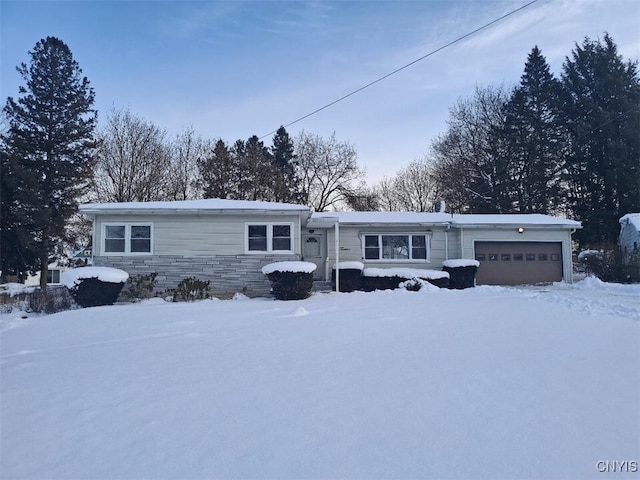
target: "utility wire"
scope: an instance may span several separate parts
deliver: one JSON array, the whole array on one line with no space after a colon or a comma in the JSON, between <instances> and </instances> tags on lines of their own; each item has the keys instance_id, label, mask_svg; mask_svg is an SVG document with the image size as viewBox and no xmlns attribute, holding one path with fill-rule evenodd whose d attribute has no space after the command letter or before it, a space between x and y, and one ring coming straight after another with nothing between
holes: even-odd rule
<instances>
[{"instance_id":1,"label":"utility wire","mask_svg":"<svg viewBox=\"0 0 640 480\"><path fill-rule=\"evenodd\" d=\"M450 42L395 70L331 102L285 125L285 128L297 123L318 113L356 94L377 83L445 49L479 32L528 7L538 2L540 0L533 0L528 3L478 28L466 34L461 36ZM262 139L277 132L277 129L259 137Z\"/></svg>"}]
</instances>

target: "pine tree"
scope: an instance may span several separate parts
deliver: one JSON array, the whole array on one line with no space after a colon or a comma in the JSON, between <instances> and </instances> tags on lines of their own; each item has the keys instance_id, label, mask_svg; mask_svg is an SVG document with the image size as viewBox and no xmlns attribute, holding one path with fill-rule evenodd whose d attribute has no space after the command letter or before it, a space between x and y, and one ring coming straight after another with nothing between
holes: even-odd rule
<instances>
[{"instance_id":1,"label":"pine tree","mask_svg":"<svg viewBox=\"0 0 640 480\"><path fill-rule=\"evenodd\" d=\"M67 45L56 37L48 37L37 43L30 55L30 65L23 63L16 69L27 85L19 88L20 97L15 100L9 96L3 111L10 127L2 140L7 160L11 165L12 181L14 185L14 196L12 205L3 205L1 209L13 208L16 221L26 238L16 240L27 242L27 247L38 252L42 287L46 287L46 282L49 259L59 241L64 238L66 221L77 212L78 199L88 188L93 170L92 154L95 143L93 137L97 113L93 108L94 92Z\"/></svg>"},{"instance_id":2,"label":"pine tree","mask_svg":"<svg viewBox=\"0 0 640 480\"><path fill-rule=\"evenodd\" d=\"M583 245L615 242L619 231L618 218L626 213L640 211L640 134L640 83L637 71L637 62L623 62L611 37L606 33L603 40L594 41L586 38L581 46L577 45L563 66L562 81L564 98L563 119L569 135L569 151L566 180L569 186L569 203L575 217L583 222L583 229L576 232L576 237Z\"/></svg>"},{"instance_id":3,"label":"pine tree","mask_svg":"<svg viewBox=\"0 0 640 480\"><path fill-rule=\"evenodd\" d=\"M285 202L296 203L300 201L299 186L299 180L297 176L297 163L294 151L294 146L293 141L284 127L282 125L277 131L273 138L273 144L271 150L272 167L274 171L273 200L280 202Z\"/></svg>"},{"instance_id":4,"label":"pine tree","mask_svg":"<svg viewBox=\"0 0 640 480\"><path fill-rule=\"evenodd\" d=\"M198 162L198 165L200 177L199 184L202 189L204 198L215 198L232 199L237 198L235 175L236 168L235 168L231 152L224 141L220 139L216 141L212 152L203 159Z\"/></svg>"},{"instance_id":5,"label":"pine tree","mask_svg":"<svg viewBox=\"0 0 640 480\"><path fill-rule=\"evenodd\" d=\"M239 192L243 199L248 200L260 200L267 201L273 199L273 172L271 168L271 154L268 149L264 144L257 136L253 135L244 143L243 154L236 157L241 175Z\"/></svg>"},{"instance_id":6,"label":"pine tree","mask_svg":"<svg viewBox=\"0 0 640 480\"><path fill-rule=\"evenodd\" d=\"M563 134L558 122L560 102L560 85L558 80L554 78L544 57L536 45L532 50L528 57L520 84L514 91L505 108L505 124L496 130L497 140L503 148L501 155L507 159L508 163L511 204L510 210L525 213L547 213L559 210L562 202L560 192L560 176L562 164Z\"/></svg>"}]
</instances>

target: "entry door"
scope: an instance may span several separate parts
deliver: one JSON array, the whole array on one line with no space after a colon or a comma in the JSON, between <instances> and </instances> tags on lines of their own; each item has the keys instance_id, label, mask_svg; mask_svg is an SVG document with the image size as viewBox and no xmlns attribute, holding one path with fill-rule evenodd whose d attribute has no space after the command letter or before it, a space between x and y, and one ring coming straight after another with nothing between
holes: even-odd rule
<instances>
[{"instance_id":1,"label":"entry door","mask_svg":"<svg viewBox=\"0 0 640 480\"><path fill-rule=\"evenodd\" d=\"M317 267L313 275L314 280L324 280L325 260L325 247L323 241L323 236L319 234L302 234L302 260L314 263L318 266Z\"/></svg>"}]
</instances>

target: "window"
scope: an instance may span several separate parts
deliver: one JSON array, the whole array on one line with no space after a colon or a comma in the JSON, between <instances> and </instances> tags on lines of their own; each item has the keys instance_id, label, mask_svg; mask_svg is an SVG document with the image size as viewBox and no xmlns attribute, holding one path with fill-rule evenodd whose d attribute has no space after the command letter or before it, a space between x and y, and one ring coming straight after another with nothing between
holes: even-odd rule
<instances>
[{"instance_id":1,"label":"window","mask_svg":"<svg viewBox=\"0 0 640 480\"><path fill-rule=\"evenodd\" d=\"M47 272L47 284L59 284L60 282L60 270L58 269L49 269Z\"/></svg>"},{"instance_id":2,"label":"window","mask_svg":"<svg viewBox=\"0 0 640 480\"><path fill-rule=\"evenodd\" d=\"M560 255L558 254L551 254L550 257L551 261L559 261L560 259Z\"/></svg>"},{"instance_id":3,"label":"window","mask_svg":"<svg viewBox=\"0 0 640 480\"><path fill-rule=\"evenodd\" d=\"M538 260L541 261L547 261L548 257L549 256L545 253L539 253L538 256Z\"/></svg>"},{"instance_id":4,"label":"window","mask_svg":"<svg viewBox=\"0 0 640 480\"><path fill-rule=\"evenodd\" d=\"M511 259L511 254L507 253L503 253L502 255L501 253L501 261L510 261Z\"/></svg>"},{"instance_id":5,"label":"window","mask_svg":"<svg viewBox=\"0 0 640 480\"><path fill-rule=\"evenodd\" d=\"M475 260L480 261L485 261L486 257L485 254L481 253L483 254L476 254L475 256Z\"/></svg>"},{"instance_id":6,"label":"window","mask_svg":"<svg viewBox=\"0 0 640 480\"><path fill-rule=\"evenodd\" d=\"M526 256L526 261L535 261L536 257L536 255L532 253L527 253Z\"/></svg>"},{"instance_id":7,"label":"window","mask_svg":"<svg viewBox=\"0 0 640 480\"><path fill-rule=\"evenodd\" d=\"M246 224L246 252L292 252L292 224Z\"/></svg>"},{"instance_id":8,"label":"window","mask_svg":"<svg viewBox=\"0 0 640 480\"><path fill-rule=\"evenodd\" d=\"M489 261L498 261L498 254L496 253L489 253L488 256Z\"/></svg>"},{"instance_id":9,"label":"window","mask_svg":"<svg viewBox=\"0 0 640 480\"><path fill-rule=\"evenodd\" d=\"M152 225L148 224L108 224L104 226L103 253L109 255L119 254L124 255L152 254Z\"/></svg>"},{"instance_id":10,"label":"window","mask_svg":"<svg viewBox=\"0 0 640 480\"><path fill-rule=\"evenodd\" d=\"M364 258L368 260L385 260L402 261L419 260L428 261L427 235L423 234L365 234L363 240L363 244Z\"/></svg>"},{"instance_id":11,"label":"window","mask_svg":"<svg viewBox=\"0 0 640 480\"><path fill-rule=\"evenodd\" d=\"M521 253L514 253L513 256L513 260L516 261L523 261L523 254Z\"/></svg>"}]
</instances>

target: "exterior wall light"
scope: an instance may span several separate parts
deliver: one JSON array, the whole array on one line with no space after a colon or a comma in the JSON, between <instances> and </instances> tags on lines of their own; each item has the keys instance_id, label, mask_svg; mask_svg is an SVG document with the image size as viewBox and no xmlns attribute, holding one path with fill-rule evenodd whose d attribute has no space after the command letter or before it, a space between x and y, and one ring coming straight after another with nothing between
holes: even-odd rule
<instances>
[{"instance_id":1,"label":"exterior wall light","mask_svg":"<svg viewBox=\"0 0 640 480\"><path fill-rule=\"evenodd\" d=\"M523 227L519 227L518 226L517 231L519 234L523 234L525 230Z\"/></svg>"}]
</instances>

